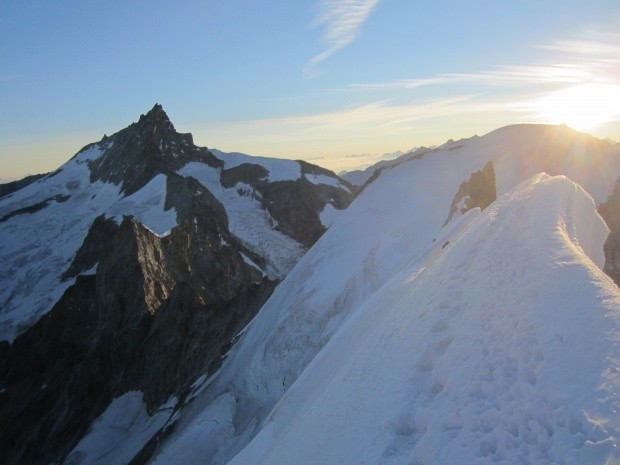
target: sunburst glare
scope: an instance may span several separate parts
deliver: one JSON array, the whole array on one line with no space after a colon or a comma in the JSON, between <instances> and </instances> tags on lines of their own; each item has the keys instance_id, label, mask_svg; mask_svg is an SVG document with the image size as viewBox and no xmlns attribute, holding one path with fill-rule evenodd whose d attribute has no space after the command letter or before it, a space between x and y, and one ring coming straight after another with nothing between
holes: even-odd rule
<instances>
[{"instance_id":1,"label":"sunburst glare","mask_svg":"<svg viewBox=\"0 0 620 465\"><path fill-rule=\"evenodd\" d=\"M620 117L620 85L614 84L600 84L592 83L572 87L551 93L536 102L535 109L539 114L540 119L545 122L555 124L564 123L575 129L587 131L601 124L616 120Z\"/></svg>"}]
</instances>

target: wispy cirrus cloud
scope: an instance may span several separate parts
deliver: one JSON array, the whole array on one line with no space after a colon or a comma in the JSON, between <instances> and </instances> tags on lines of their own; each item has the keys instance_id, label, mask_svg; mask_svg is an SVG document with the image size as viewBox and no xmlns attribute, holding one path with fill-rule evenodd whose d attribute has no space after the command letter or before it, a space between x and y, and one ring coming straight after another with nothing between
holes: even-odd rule
<instances>
[{"instance_id":1,"label":"wispy cirrus cloud","mask_svg":"<svg viewBox=\"0 0 620 465\"><path fill-rule=\"evenodd\" d=\"M592 32L584 38L573 40L560 40L535 47L550 52L552 57L542 58L540 63L497 66L481 71L468 73L443 73L433 76L421 78L403 79L374 83L357 83L349 85L349 89L369 90L388 89L413 89L424 87L442 85L470 84L501 87L513 87L551 85L561 86L599 82L620 82L620 34L613 32Z\"/></svg>"},{"instance_id":2,"label":"wispy cirrus cloud","mask_svg":"<svg viewBox=\"0 0 620 465\"><path fill-rule=\"evenodd\" d=\"M540 46L540 48L559 52L575 56L590 57L600 57L602 62L615 63L620 63L620 33L612 32L597 31L591 32L584 38L569 40L561 40L548 44Z\"/></svg>"},{"instance_id":3,"label":"wispy cirrus cloud","mask_svg":"<svg viewBox=\"0 0 620 465\"><path fill-rule=\"evenodd\" d=\"M484 71L472 73L445 73L426 78L403 79L377 83L364 83L352 84L347 87L354 89L414 89L427 86L440 85L469 84L481 84L489 86L522 86L546 84L573 84L585 82L592 79L594 73L584 67L576 64L558 64L556 65L533 65L496 67Z\"/></svg>"},{"instance_id":4,"label":"wispy cirrus cloud","mask_svg":"<svg viewBox=\"0 0 620 465\"><path fill-rule=\"evenodd\" d=\"M320 8L321 12L318 18L313 23L314 27L325 27L323 38L325 49L307 62L303 72L308 73L314 66L328 58L344 47L351 43L358 37L360 28L374 8L378 4L379 0L322 0Z\"/></svg>"}]
</instances>

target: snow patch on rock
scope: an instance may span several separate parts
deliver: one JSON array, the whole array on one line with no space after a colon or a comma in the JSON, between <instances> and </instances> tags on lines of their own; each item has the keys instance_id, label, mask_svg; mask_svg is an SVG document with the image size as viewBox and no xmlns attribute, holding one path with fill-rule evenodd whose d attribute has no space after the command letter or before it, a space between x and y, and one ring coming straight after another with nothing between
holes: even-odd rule
<instances>
[{"instance_id":1,"label":"snow patch on rock","mask_svg":"<svg viewBox=\"0 0 620 465\"><path fill-rule=\"evenodd\" d=\"M305 178L310 182L316 185L326 185L330 186L350 192L351 191L336 178L322 174L316 174L306 173Z\"/></svg>"},{"instance_id":2,"label":"snow patch on rock","mask_svg":"<svg viewBox=\"0 0 620 465\"><path fill-rule=\"evenodd\" d=\"M224 169L230 169L243 164L252 164L261 166L269 171L268 182L287 181L293 181L298 180L301 176L301 166L297 161L281 159L253 156L235 152L231 153L226 153L212 148L211 151L216 157L224 162Z\"/></svg>"},{"instance_id":3,"label":"snow patch on rock","mask_svg":"<svg viewBox=\"0 0 620 465\"><path fill-rule=\"evenodd\" d=\"M275 225L271 217L254 196L247 193L254 193L253 187L244 183L238 183L230 188L224 188L219 181L220 170L198 162L191 162L177 172L183 176L192 176L205 187L222 203L228 215L230 231L249 249L267 260L268 266L265 271L271 279L281 279L288 273L306 251L298 243L288 236L274 229Z\"/></svg>"},{"instance_id":4,"label":"snow patch on rock","mask_svg":"<svg viewBox=\"0 0 620 465\"><path fill-rule=\"evenodd\" d=\"M333 224L335 223L342 213L342 210L337 210L332 204L328 203L325 206L323 211L319 214L321 222L325 228L329 228Z\"/></svg>"},{"instance_id":5,"label":"snow patch on rock","mask_svg":"<svg viewBox=\"0 0 620 465\"><path fill-rule=\"evenodd\" d=\"M175 208L165 210L166 188L167 178L164 174L159 174L140 190L129 196L122 199L112 206L107 212L119 225L122 222L123 216L126 212L131 212L134 217L148 229L160 237L168 235L172 229L177 226L177 216Z\"/></svg>"}]
</instances>

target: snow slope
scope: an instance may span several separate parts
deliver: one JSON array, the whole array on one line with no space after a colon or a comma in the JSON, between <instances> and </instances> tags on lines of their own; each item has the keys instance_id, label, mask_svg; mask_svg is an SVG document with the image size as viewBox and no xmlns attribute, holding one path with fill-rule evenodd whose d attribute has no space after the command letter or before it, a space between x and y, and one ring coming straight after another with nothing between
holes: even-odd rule
<instances>
[{"instance_id":1,"label":"snow slope","mask_svg":"<svg viewBox=\"0 0 620 465\"><path fill-rule=\"evenodd\" d=\"M539 175L526 182L481 214L476 213L441 252L400 272L355 312L354 316L339 330L278 403L255 439L230 464L351 463L385 464L562 463L612 464L620 460L620 418L616 414L620 381L620 294L615 286L587 256L582 246L602 245L607 228L594 211L592 200L580 187L564 178Z\"/></svg>"},{"instance_id":2,"label":"snow slope","mask_svg":"<svg viewBox=\"0 0 620 465\"><path fill-rule=\"evenodd\" d=\"M383 377L372 373L378 366L361 367L356 361L364 359L364 355L354 356L355 351L370 357L367 340L352 333L362 316L374 310L375 323L389 325L389 321L382 322L381 314L404 313L408 296L412 298L416 308L409 307L412 312L444 311L445 317L436 319L427 328L426 337L414 342L413 338L419 336L413 322L419 320L403 321L411 326L411 337L404 335L398 350L420 350L416 357L422 359L423 352L427 354L420 364L430 374L438 364L437 354L447 348L448 327L455 329L470 323L470 331L479 330L480 318L493 321L488 314L496 290L484 286L503 275L502 288L506 294L512 281L512 302L516 306L519 299L529 302L536 309L558 304L560 300L547 299L543 284L554 289L558 299L564 294L572 296L572 300L567 299L560 302L570 303L585 302L585 308L618 309L617 290L589 261L587 266L583 253L572 251L567 242L561 248L558 242L547 244L543 241L526 244L515 234L506 236L505 245L501 235L493 236L494 219L492 212L514 217L511 223L506 220L502 224L507 234L511 232L508 224L519 225L520 219L535 202L518 202L520 197L531 191L547 193L535 198L543 200L552 194L557 196L540 206L551 209L545 215L563 219L567 226L546 223L538 225L537 221L544 219L534 214L529 220L533 227L540 227L546 240L555 237L549 230L566 230L572 245L579 241L579 246L598 266L602 265L602 246L607 230L595 212L593 203L578 187L564 180L538 178L530 182L531 189L526 186L503 198L501 210L497 204L479 216L474 209L463 216L457 216L446 226L442 228L460 184L489 161L494 161L499 196L514 189L517 185L547 168L551 171L567 170L581 183L594 191L596 203L605 200L620 172L619 157L609 151L609 144L602 146L597 141L578 137L570 130L559 127L537 126L513 126L496 131L486 136L472 139L431 151L423 157L385 169L379 178L367 187L351 206L334 220L327 232L302 259L282 283L243 333L238 343L231 351L219 372L205 383L200 394L181 419L177 429L155 458L154 463L227 463L255 436L255 440L238 462L257 460L262 453L270 454L264 463L270 463L271 458L284 461L291 450L286 444L302 447L301 430L305 413L312 417L306 407L316 400L315 408L323 401L342 416L314 417L318 423L313 423L317 430L325 429L325 443L317 443L308 439L302 449L310 454L312 449L324 449L325 459L335 464L350 449L368 440L380 443L371 447L375 460L368 458L368 463L378 463L382 460L410 463L403 457L412 452L409 435L393 434L395 452L393 460L388 452L379 460L376 455L379 449L388 447L388 443L375 434L390 437L389 428L364 436L361 430L368 426L362 417L354 416L355 403L346 403L348 411L337 410L335 404L326 397L320 397L320 393L332 378L336 378L350 366L358 366L358 371L348 372L349 382L355 386L357 377L368 382L369 391L352 390L349 394L360 394L355 399L368 405L381 401L384 385L387 398L402 399L391 405L390 410L383 415L371 409L368 416L382 424L404 424L402 428L394 426L393 430L407 429L408 419L403 396L405 391L422 396L410 401L411 408L431 400L425 400L421 393L433 391L421 389L424 384L419 379L414 389L401 384L400 394L389 389L390 379L403 384L397 360L389 365L395 372L381 371ZM581 263L578 274L565 276L546 262L546 269L530 279L528 261L511 261L502 256L512 249L525 251L524 247L539 248L540 252L551 256L556 252L566 257L567 263ZM218 422L228 426L214 429L200 427L204 422L204 413L224 395L235 400L226 404L226 409L217 412L228 420ZM502 330L485 343L507 355L512 346L501 347L512 328ZM390 330L386 327L373 339L379 345L391 343L386 334L404 334L396 323ZM457 304L465 296L474 293L469 300L474 310L451 313L445 309ZM328 344L336 344L339 339L352 337L350 351L331 351ZM508 359L500 357L495 361L494 371L510 370ZM494 239L497 253L482 241L475 242L474 237L484 237L483 233ZM472 258L476 259L478 276L473 275L469 268L457 268ZM301 454L288 463L320 463L321 457L315 456L316 461L305 460ZM325 365L313 369L327 353L340 361L331 360ZM461 236L469 238L462 243L463 251L459 254L454 243ZM343 385L333 386L334 400L345 391ZM327 431L335 437L349 438L349 443L328 440ZM443 273L449 273L456 281L441 278L442 285L433 286ZM296 388L289 389L298 378L302 395L295 396ZM554 186L559 183L572 187L541 189L548 184ZM537 320L529 320L526 314L524 327L533 327ZM470 344L463 338L462 348L483 347L480 345ZM507 268L496 276L489 271L494 267ZM361 451L357 461L348 459L343 463L363 463ZM473 242L477 243L483 255L475 255ZM570 292L573 288L584 293L581 299ZM609 347L609 353L618 358L617 347ZM415 452L420 455L423 450L437 450L428 445ZM281 405L274 411L273 421L267 421L275 405ZM582 393L589 392L591 401L596 394L585 387ZM377 364L388 363L388 354L397 354L388 351L385 358ZM580 208L570 209L569 204L574 200ZM561 352L557 346L553 355L556 360ZM410 445L401 447L396 443L400 440ZM464 366L461 373L465 377L469 368ZM308 377L319 383L311 386L302 383L312 383ZM526 407L515 402L512 406L520 409ZM480 378L481 386L486 389L484 382L490 381ZM450 391L455 403L459 396ZM533 286L536 290L531 295L527 290ZM522 348L530 345L514 341ZM322 369L333 375L320 375ZM314 375L305 375L307 366L310 371ZM575 168L576 160L580 163L581 169ZM431 295L440 300L434 304ZM595 336L599 339L605 337L603 333ZM396 284L399 290L389 291ZM434 289L427 296L425 289ZM590 330L592 334L598 331L598 327ZM549 334L545 333L540 336L540 341ZM579 158L591 153L591 158ZM397 309L389 310L393 302ZM611 401L617 409L617 399ZM422 454L418 462L425 463ZM348 428L353 436L346 436ZM458 436L463 440L472 436ZM279 427L291 432L285 434ZM563 279L573 279L563 284ZM499 455L489 455L499 460ZM502 318L498 323L507 324ZM463 427L462 431L474 432ZM536 285L535 279L540 281L540 286ZM479 336L486 337L484 330ZM289 396L296 400L286 401ZM359 420L361 425L352 425ZM512 253L511 258L520 257ZM516 398L514 393L506 395ZM535 373L538 368L532 364ZM361 408L359 415L365 415ZM569 314L572 318L577 311ZM483 432L476 433L482 438ZM535 236L534 232L526 237ZM446 257L453 257L449 262Z\"/></svg>"},{"instance_id":3,"label":"snow slope","mask_svg":"<svg viewBox=\"0 0 620 465\"><path fill-rule=\"evenodd\" d=\"M0 224L0 261L4 264L0 269L0 340L12 341L20 332L38 320L40 316L49 311L68 287L72 284L73 280L61 282L60 277L69 266L87 233L92 221L120 198L119 187L101 182L90 183L87 162L100 157L106 146L95 145L66 163L60 170L0 200L0 218L22 209L49 201L47 206L35 212L15 215Z\"/></svg>"}]
</instances>

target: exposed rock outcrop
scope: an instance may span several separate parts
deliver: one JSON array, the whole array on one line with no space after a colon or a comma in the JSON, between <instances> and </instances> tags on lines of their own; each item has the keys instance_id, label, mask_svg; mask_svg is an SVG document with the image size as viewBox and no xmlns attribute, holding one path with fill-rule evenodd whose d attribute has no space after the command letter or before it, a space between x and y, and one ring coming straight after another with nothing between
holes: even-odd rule
<instances>
[{"instance_id":1,"label":"exposed rock outcrop","mask_svg":"<svg viewBox=\"0 0 620 465\"><path fill-rule=\"evenodd\" d=\"M477 207L483 210L491 204L497 197L494 166L491 160L480 170L472 173L469 179L461 184L452 202L448 216L444 224L444 226L450 222L457 211L463 214L472 209Z\"/></svg>"}]
</instances>

